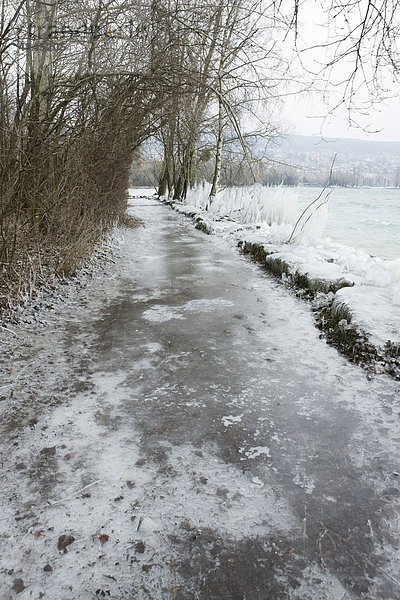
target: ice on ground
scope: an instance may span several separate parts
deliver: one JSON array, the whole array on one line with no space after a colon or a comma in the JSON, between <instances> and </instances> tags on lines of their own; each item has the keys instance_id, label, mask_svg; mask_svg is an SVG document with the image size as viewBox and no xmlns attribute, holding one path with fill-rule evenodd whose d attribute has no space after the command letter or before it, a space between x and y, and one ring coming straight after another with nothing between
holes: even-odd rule
<instances>
[{"instance_id":1,"label":"ice on ground","mask_svg":"<svg viewBox=\"0 0 400 600\"><path fill-rule=\"evenodd\" d=\"M295 600L351 600L355 597L352 592L347 588L336 578L332 576L328 569L324 567L323 561L322 566L312 567L307 566L303 572L303 579L300 583L299 587L291 592L291 597Z\"/></svg>"},{"instance_id":2,"label":"ice on ground","mask_svg":"<svg viewBox=\"0 0 400 600\"><path fill-rule=\"evenodd\" d=\"M297 485L304 489L305 493L310 495L314 492L315 486L314 479L301 470L300 471L296 473L295 477L293 478L293 482Z\"/></svg>"},{"instance_id":3,"label":"ice on ground","mask_svg":"<svg viewBox=\"0 0 400 600\"><path fill-rule=\"evenodd\" d=\"M376 257L372 257L362 250L344 246L327 239L313 245L290 245L280 246L264 244L267 251L272 253L274 258L279 259L288 264L292 273L298 272L306 275L310 279L328 281L345 280L354 286L340 289L336 294L336 306L345 305L352 317L352 321L361 327L370 335L372 343L381 347L389 340L396 343L400 342L400 259L389 261ZM246 240L262 243L260 233L252 236L241 236Z\"/></svg>"}]
</instances>

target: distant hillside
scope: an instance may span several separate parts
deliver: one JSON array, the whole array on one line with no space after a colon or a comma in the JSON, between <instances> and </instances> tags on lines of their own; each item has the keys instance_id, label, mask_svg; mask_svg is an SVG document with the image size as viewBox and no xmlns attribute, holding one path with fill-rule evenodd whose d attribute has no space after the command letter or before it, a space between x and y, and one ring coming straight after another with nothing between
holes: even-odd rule
<instances>
[{"instance_id":1,"label":"distant hillside","mask_svg":"<svg viewBox=\"0 0 400 600\"><path fill-rule=\"evenodd\" d=\"M265 156L271 160L270 173L264 178L267 183L273 183L281 181L290 185L295 185L299 183L306 185L323 185L327 182L334 155L336 154L333 173L330 179L331 184L349 187L366 186L400 187L400 142L381 142L352 139L324 139L319 137L296 135L288 135L269 144Z\"/></svg>"},{"instance_id":2,"label":"distant hillside","mask_svg":"<svg viewBox=\"0 0 400 600\"><path fill-rule=\"evenodd\" d=\"M295 135L289 135L276 141L276 145L282 152L304 152L329 153L347 154L369 156L375 156L384 154L394 156L400 156L400 142L387 142L360 140L350 138L346 139L323 138L311 136Z\"/></svg>"}]
</instances>

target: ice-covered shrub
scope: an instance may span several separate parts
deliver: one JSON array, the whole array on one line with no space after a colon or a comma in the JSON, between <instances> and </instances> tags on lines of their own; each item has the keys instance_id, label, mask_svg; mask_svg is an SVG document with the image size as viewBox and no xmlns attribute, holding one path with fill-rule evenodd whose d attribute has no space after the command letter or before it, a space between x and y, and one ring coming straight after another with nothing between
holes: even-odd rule
<instances>
[{"instance_id":1,"label":"ice-covered shrub","mask_svg":"<svg viewBox=\"0 0 400 600\"><path fill-rule=\"evenodd\" d=\"M216 195L208 209L212 213L222 217L227 217L241 223L267 223L268 225L295 222L297 211L297 194L295 190L281 187L266 187L259 184L246 187L230 187L221 189ZM210 184L205 182L194 187L189 192L186 199L187 203L196 207L205 209L209 202Z\"/></svg>"},{"instance_id":2,"label":"ice-covered shrub","mask_svg":"<svg viewBox=\"0 0 400 600\"><path fill-rule=\"evenodd\" d=\"M248 224L274 226L289 225L293 228L301 214L297 203L297 188L285 188L281 186L274 186L268 187L257 184L245 187L229 187L221 189L216 195L211 204L209 204L209 196L211 184L204 182L188 191L186 203L195 208L208 209L209 213L222 218L226 218L241 224ZM317 239L323 236L327 220L327 204L304 214L298 226L295 241L308 241ZM289 236L291 229L282 228ZM286 241L287 237L281 241Z\"/></svg>"}]
</instances>

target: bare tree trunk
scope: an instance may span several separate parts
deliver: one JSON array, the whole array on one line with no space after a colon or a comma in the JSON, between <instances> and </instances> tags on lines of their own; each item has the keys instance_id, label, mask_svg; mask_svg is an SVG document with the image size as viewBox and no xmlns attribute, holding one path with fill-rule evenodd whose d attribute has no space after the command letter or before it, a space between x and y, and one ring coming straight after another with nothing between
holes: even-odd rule
<instances>
[{"instance_id":1,"label":"bare tree trunk","mask_svg":"<svg viewBox=\"0 0 400 600\"><path fill-rule=\"evenodd\" d=\"M219 106L218 121L218 133L216 149L215 165L213 179L207 208L211 205L215 197L218 188L221 170L222 157L223 137L223 105L222 100L220 97L218 101Z\"/></svg>"},{"instance_id":2,"label":"bare tree trunk","mask_svg":"<svg viewBox=\"0 0 400 600\"><path fill-rule=\"evenodd\" d=\"M167 193L168 185L167 174L166 161L166 157L164 157L162 168L159 179L158 192L158 196L162 197L166 195Z\"/></svg>"},{"instance_id":3,"label":"bare tree trunk","mask_svg":"<svg viewBox=\"0 0 400 600\"><path fill-rule=\"evenodd\" d=\"M32 96L34 100L36 117L40 119L46 116L50 107L50 93L52 80L53 70L51 35L54 28L54 24L57 10L58 0L35 0L33 4L32 16L33 20L32 66L32 71L31 75L32 83Z\"/></svg>"},{"instance_id":4,"label":"bare tree trunk","mask_svg":"<svg viewBox=\"0 0 400 600\"><path fill-rule=\"evenodd\" d=\"M174 140L176 128L176 118L175 116L169 121L167 133L163 136L164 150L164 154L162 170L160 175L158 193L159 196L164 196L171 193L174 186L174 165L173 167L174 159Z\"/></svg>"}]
</instances>

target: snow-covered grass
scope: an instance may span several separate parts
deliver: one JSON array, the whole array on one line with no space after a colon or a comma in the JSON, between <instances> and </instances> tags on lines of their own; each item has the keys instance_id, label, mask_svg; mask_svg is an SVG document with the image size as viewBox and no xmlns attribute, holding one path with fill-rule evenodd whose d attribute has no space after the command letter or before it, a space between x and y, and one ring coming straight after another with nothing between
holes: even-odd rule
<instances>
[{"instance_id":1,"label":"snow-covered grass","mask_svg":"<svg viewBox=\"0 0 400 600\"><path fill-rule=\"evenodd\" d=\"M188 194L185 204L175 206L183 212L195 212L205 224L208 230L238 240L263 245L268 253L288 264L291 273L305 274L310 279L327 281L346 280L355 286L341 289L336 293L335 302L338 306L345 304L354 322L370 335L371 341L378 346L382 346L389 340L395 343L400 343L400 259L388 260L371 256L365 251L335 242L324 235L328 217L328 202L324 202L327 192L323 193L317 202L302 215L299 207L296 189L265 187L259 185L238 188L226 188L217 193L216 198L206 211L210 187L208 183L194 187ZM295 227L292 243L287 243ZM315 198L321 193L316 189Z\"/></svg>"}]
</instances>

